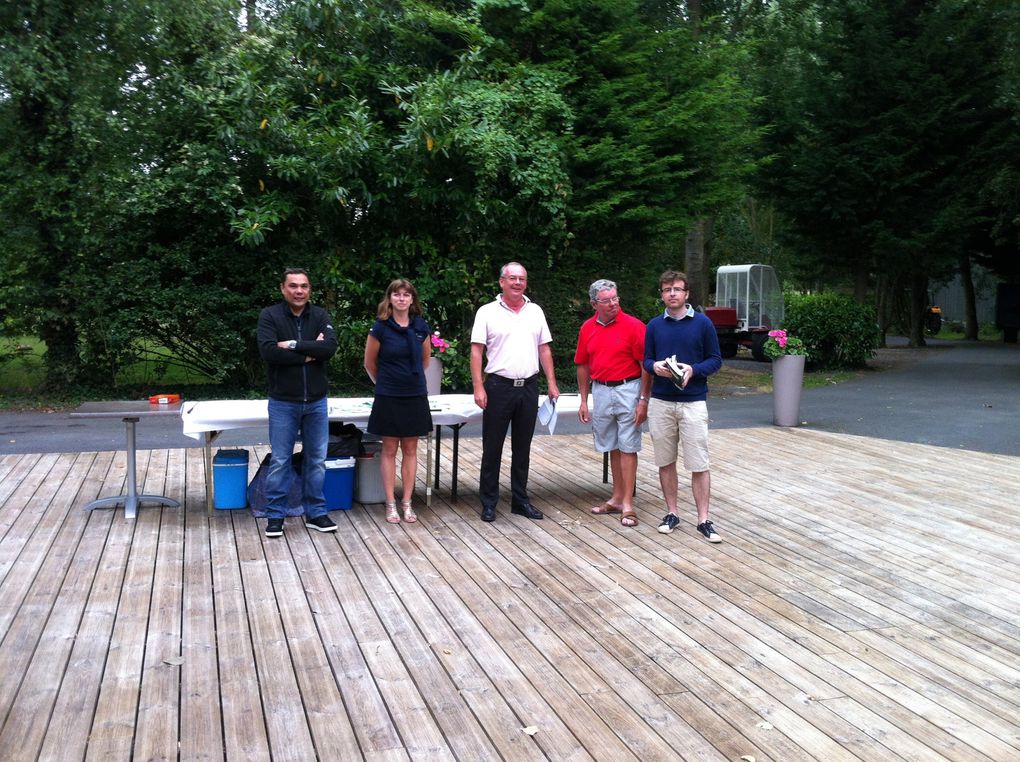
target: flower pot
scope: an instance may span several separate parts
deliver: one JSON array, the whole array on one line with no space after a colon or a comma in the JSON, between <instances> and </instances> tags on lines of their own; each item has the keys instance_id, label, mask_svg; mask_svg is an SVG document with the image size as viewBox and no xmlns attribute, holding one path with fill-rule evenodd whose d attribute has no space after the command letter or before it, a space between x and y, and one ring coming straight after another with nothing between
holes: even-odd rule
<instances>
[{"instance_id":1,"label":"flower pot","mask_svg":"<svg viewBox=\"0 0 1020 762\"><path fill-rule=\"evenodd\" d=\"M799 410L803 385L803 378L806 358L802 355L787 355L772 359L774 424L778 426L797 426L800 422Z\"/></svg>"},{"instance_id":2,"label":"flower pot","mask_svg":"<svg viewBox=\"0 0 1020 762\"><path fill-rule=\"evenodd\" d=\"M425 370L425 376L428 395L432 396L440 394L441 390L443 371L443 366L442 361L432 355L428 366Z\"/></svg>"}]
</instances>

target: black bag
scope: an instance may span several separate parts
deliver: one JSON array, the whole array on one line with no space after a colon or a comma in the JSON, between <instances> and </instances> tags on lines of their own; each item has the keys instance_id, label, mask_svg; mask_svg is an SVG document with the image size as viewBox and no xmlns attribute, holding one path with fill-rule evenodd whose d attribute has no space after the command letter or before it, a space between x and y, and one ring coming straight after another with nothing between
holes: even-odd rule
<instances>
[{"instance_id":1,"label":"black bag","mask_svg":"<svg viewBox=\"0 0 1020 762\"><path fill-rule=\"evenodd\" d=\"M329 422L329 439L327 447L327 457L356 457L360 454L363 432L355 425L351 423L343 424L339 422Z\"/></svg>"},{"instance_id":2,"label":"black bag","mask_svg":"<svg viewBox=\"0 0 1020 762\"><path fill-rule=\"evenodd\" d=\"M270 465L271 453L265 456L247 488L248 507L255 518L266 518L268 502L266 494L266 482ZM301 463L300 453L296 453L292 460L292 470L288 495L286 516L290 517L303 515L304 511L302 501L303 486L300 467Z\"/></svg>"}]
</instances>

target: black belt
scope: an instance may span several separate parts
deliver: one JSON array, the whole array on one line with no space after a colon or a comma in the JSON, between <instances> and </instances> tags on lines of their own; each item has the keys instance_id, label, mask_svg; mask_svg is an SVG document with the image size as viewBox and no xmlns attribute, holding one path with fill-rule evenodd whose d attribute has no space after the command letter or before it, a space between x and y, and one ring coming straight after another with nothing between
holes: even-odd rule
<instances>
[{"instance_id":1,"label":"black belt","mask_svg":"<svg viewBox=\"0 0 1020 762\"><path fill-rule=\"evenodd\" d=\"M592 380L596 383L609 387L615 387L620 386L624 384L641 378L641 375L636 375L625 379L613 381L608 381Z\"/></svg>"},{"instance_id":2,"label":"black belt","mask_svg":"<svg viewBox=\"0 0 1020 762\"><path fill-rule=\"evenodd\" d=\"M520 379L514 379L505 377L495 374L490 374L488 378L500 383L516 387L522 387L538 380L540 374L536 374L528 378Z\"/></svg>"}]
</instances>

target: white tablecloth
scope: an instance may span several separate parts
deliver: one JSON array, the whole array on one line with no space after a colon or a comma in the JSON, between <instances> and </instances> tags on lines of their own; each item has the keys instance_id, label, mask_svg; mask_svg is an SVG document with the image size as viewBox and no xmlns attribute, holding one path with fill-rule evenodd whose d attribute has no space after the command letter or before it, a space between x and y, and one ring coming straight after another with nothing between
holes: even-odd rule
<instances>
[{"instance_id":1,"label":"white tablecloth","mask_svg":"<svg viewBox=\"0 0 1020 762\"><path fill-rule=\"evenodd\" d=\"M219 400L184 402L181 408L184 434L200 441L204 434L232 429L261 426L268 424L268 401L263 400ZM434 425L455 425L481 421L482 410L476 406L472 394L444 394L429 397ZM373 401L371 397L355 398L328 398L328 410L330 420L353 423L363 428L368 420ZM557 415L576 414L581 401L578 394L560 396L557 406ZM540 398L540 404L546 399L543 394Z\"/></svg>"}]
</instances>

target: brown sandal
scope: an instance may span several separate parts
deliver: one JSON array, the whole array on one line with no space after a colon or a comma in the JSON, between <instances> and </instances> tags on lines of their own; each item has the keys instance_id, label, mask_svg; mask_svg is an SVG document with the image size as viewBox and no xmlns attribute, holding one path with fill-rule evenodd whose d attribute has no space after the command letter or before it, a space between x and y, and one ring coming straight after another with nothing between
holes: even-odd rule
<instances>
[{"instance_id":1,"label":"brown sandal","mask_svg":"<svg viewBox=\"0 0 1020 762\"><path fill-rule=\"evenodd\" d=\"M602 505L593 507L589 510L592 514L601 515L611 514L620 512L621 508L612 505L605 501Z\"/></svg>"},{"instance_id":2,"label":"brown sandal","mask_svg":"<svg viewBox=\"0 0 1020 762\"><path fill-rule=\"evenodd\" d=\"M621 525L628 527L633 527L637 525L638 521L636 512L631 510L622 511L621 520Z\"/></svg>"}]
</instances>

